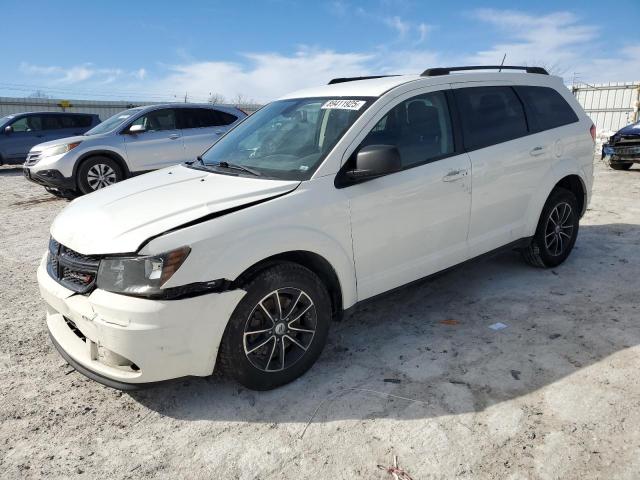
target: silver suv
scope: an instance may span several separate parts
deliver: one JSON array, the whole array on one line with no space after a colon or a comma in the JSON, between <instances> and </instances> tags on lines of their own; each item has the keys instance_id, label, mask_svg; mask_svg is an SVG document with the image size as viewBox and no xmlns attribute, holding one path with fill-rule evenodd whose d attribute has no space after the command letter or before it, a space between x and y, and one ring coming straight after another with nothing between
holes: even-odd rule
<instances>
[{"instance_id":1,"label":"silver suv","mask_svg":"<svg viewBox=\"0 0 640 480\"><path fill-rule=\"evenodd\" d=\"M27 179L41 185L53 194L89 193L135 175L188 161L194 160L237 123L247 116L243 111L236 108L194 104L164 104L134 108L116 114L83 135L38 144L32 148L24 164L24 174Z\"/></svg>"}]
</instances>

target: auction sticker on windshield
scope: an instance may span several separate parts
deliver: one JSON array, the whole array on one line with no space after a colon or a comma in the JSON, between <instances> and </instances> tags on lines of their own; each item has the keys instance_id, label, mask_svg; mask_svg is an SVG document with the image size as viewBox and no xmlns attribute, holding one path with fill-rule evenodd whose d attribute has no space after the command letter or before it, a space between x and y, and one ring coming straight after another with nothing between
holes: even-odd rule
<instances>
[{"instance_id":1,"label":"auction sticker on windshield","mask_svg":"<svg viewBox=\"0 0 640 480\"><path fill-rule=\"evenodd\" d=\"M343 99L345 100L338 99L333 100L329 100L322 105L321 109L336 109L355 110L359 110L366 102L362 100L355 100Z\"/></svg>"}]
</instances>

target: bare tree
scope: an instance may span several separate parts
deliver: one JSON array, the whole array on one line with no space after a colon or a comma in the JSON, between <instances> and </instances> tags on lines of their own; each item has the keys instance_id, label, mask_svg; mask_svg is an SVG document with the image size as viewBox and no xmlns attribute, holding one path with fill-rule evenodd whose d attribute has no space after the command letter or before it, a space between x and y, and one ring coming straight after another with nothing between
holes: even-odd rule
<instances>
[{"instance_id":1,"label":"bare tree","mask_svg":"<svg viewBox=\"0 0 640 480\"><path fill-rule=\"evenodd\" d=\"M238 93L233 99L231 102L234 105L252 105L257 103L255 100L240 93Z\"/></svg>"},{"instance_id":2,"label":"bare tree","mask_svg":"<svg viewBox=\"0 0 640 480\"><path fill-rule=\"evenodd\" d=\"M214 104L223 104L227 101L226 100L223 94L213 92L209 94L208 102Z\"/></svg>"},{"instance_id":3,"label":"bare tree","mask_svg":"<svg viewBox=\"0 0 640 480\"><path fill-rule=\"evenodd\" d=\"M27 96L29 97L27 98L43 99L47 99L51 97L42 91L41 90L37 90Z\"/></svg>"}]
</instances>

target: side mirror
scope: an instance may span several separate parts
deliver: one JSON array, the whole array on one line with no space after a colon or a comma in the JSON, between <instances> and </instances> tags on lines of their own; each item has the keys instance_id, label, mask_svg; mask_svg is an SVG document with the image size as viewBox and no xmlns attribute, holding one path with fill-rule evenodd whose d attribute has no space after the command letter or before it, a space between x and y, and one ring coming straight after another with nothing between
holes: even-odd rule
<instances>
[{"instance_id":1,"label":"side mirror","mask_svg":"<svg viewBox=\"0 0 640 480\"><path fill-rule=\"evenodd\" d=\"M358 182L375 178L399 171L402 169L400 154L396 146L388 145L370 145L362 148L356 155L355 169L346 171L347 177L354 182Z\"/></svg>"},{"instance_id":2,"label":"side mirror","mask_svg":"<svg viewBox=\"0 0 640 480\"><path fill-rule=\"evenodd\" d=\"M13 133L13 131L14 131L12 126L6 126L4 129L4 133L8 135Z\"/></svg>"},{"instance_id":3,"label":"side mirror","mask_svg":"<svg viewBox=\"0 0 640 480\"><path fill-rule=\"evenodd\" d=\"M143 125L139 124L138 124L130 126L127 132L133 134L142 133L146 131L146 129Z\"/></svg>"}]
</instances>

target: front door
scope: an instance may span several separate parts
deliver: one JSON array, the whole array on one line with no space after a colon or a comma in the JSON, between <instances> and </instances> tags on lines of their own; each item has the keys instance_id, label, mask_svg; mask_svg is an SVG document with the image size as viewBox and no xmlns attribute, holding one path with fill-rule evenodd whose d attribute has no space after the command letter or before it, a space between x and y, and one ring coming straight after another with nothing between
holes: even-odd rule
<instances>
[{"instance_id":1,"label":"front door","mask_svg":"<svg viewBox=\"0 0 640 480\"><path fill-rule=\"evenodd\" d=\"M446 92L426 90L424 94L399 99L386 111L354 152L363 146L376 144L395 145L400 153L403 167L402 171L344 188L350 202L353 247L358 283L358 299L362 300L436 272L463 261L468 257L466 244L471 203L471 167L469 157L455 145Z\"/></svg>"},{"instance_id":2,"label":"front door","mask_svg":"<svg viewBox=\"0 0 640 480\"><path fill-rule=\"evenodd\" d=\"M177 127L176 113L175 109L162 109L149 112L136 119L129 128L134 125L141 125L146 129L142 132L125 134L125 141L128 166L131 171L138 171L153 170L181 163L187 160L185 153L181 132Z\"/></svg>"}]
</instances>

